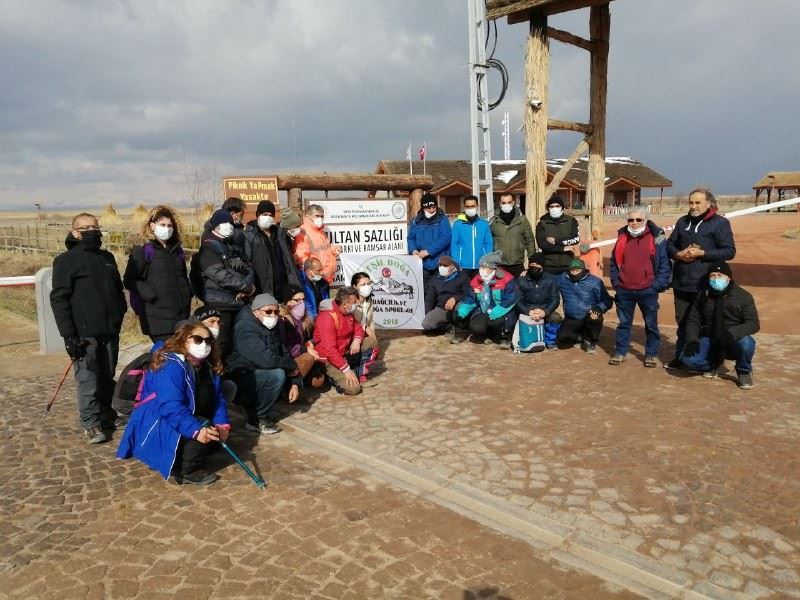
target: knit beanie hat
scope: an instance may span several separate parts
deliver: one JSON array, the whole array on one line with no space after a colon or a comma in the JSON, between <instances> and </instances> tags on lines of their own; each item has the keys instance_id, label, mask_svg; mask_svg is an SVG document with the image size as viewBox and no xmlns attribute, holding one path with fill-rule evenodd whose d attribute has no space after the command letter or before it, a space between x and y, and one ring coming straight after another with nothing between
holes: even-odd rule
<instances>
[{"instance_id":1,"label":"knit beanie hat","mask_svg":"<svg viewBox=\"0 0 800 600\"><path fill-rule=\"evenodd\" d=\"M708 269L708 274L716 272L722 273L726 275L731 279L733 279L732 271L730 265L726 262L720 261L711 264Z\"/></svg>"},{"instance_id":2,"label":"knit beanie hat","mask_svg":"<svg viewBox=\"0 0 800 600\"><path fill-rule=\"evenodd\" d=\"M577 269L585 270L586 268L584 261L580 259L577 258L573 258L569 264L568 270L572 270Z\"/></svg>"},{"instance_id":3,"label":"knit beanie hat","mask_svg":"<svg viewBox=\"0 0 800 600\"><path fill-rule=\"evenodd\" d=\"M210 219L210 225L212 229L216 228L218 226L223 223L228 223L233 224L233 219L231 214L228 210L224 209L217 209L212 215Z\"/></svg>"},{"instance_id":4,"label":"knit beanie hat","mask_svg":"<svg viewBox=\"0 0 800 600\"><path fill-rule=\"evenodd\" d=\"M269 213L275 216L275 204L268 200L263 200L258 203L256 213L257 217L258 216L265 213Z\"/></svg>"},{"instance_id":5,"label":"knit beanie hat","mask_svg":"<svg viewBox=\"0 0 800 600\"><path fill-rule=\"evenodd\" d=\"M437 204L436 198L433 194L427 193L422 196L421 201L421 207L424 208L434 207L438 205Z\"/></svg>"},{"instance_id":6,"label":"knit beanie hat","mask_svg":"<svg viewBox=\"0 0 800 600\"><path fill-rule=\"evenodd\" d=\"M269 305L277 305L278 301L270 294L266 293L262 293L255 296L251 303L251 309L256 310Z\"/></svg>"},{"instance_id":7,"label":"knit beanie hat","mask_svg":"<svg viewBox=\"0 0 800 600\"><path fill-rule=\"evenodd\" d=\"M284 289L283 302L286 303L299 293L305 294L303 289L297 285L293 284L288 284Z\"/></svg>"},{"instance_id":8,"label":"knit beanie hat","mask_svg":"<svg viewBox=\"0 0 800 600\"><path fill-rule=\"evenodd\" d=\"M528 261L529 265L533 263L543 266L544 264L544 254L541 252L536 252L530 256Z\"/></svg>"},{"instance_id":9,"label":"knit beanie hat","mask_svg":"<svg viewBox=\"0 0 800 600\"><path fill-rule=\"evenodd\" d=\"M301 219L294 209L287 207L285 208L281 208L280 212L281 216L280 221L281 226L289 230L298 228L301 224Z\"/></svg>"},{"instance_id":10,"label":"knit beanie hat","mask_svg":"<svg viewBox=\"0 0 800 600\"><path fill-rule=\"evenodd\" d=\"M563 199L558 196L554 196L550 198L550 199L547 203L547 207L551 207L550 206L555 204L559 205L563 208L565 207L565 203L564 203Z\"/></svg>"},{"instance_id":11,"label":"knit beanie hat","mask_svg":"<svg viewBox=\"0 0 800 600\"><path fill-rule=\"evenodd\" d=\"M203 321L209 318L216 317L221 317L221 313L217 310L213 308L204 305L197 308L193 313L192 317L198 321Z\"/></svg>"}]
</instances>

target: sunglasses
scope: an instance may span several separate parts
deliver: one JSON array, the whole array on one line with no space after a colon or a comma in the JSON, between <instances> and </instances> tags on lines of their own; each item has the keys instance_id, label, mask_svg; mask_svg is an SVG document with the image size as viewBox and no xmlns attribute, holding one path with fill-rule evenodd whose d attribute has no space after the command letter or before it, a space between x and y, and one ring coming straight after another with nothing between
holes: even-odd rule
<instances>
[{"instance_id":1,"label":"sunglasses","mask_svg":"<svg viewBox=\"0 0 800 600\"><path fill-rule=\"evenodd\" d=\"M628 218L627 221L629 223L638 222L642 222L645 220L642 218Z\"/></svg>"},{"instance_id":2,"label":"sunglasses","mask_svg":"<svg viewBox=\"0 0 800 600\"><path fill-rule=\"evenodd\" d=\"M194 334L189 336L189 339L193 341L196 344L200 344L205 343L209 346L212 342L214 337L206 337L199 335Z\"/></svg>"},{"instance_id":3,"label":"sunglasses","mask_svg":"<svg viewBox=\"0 0 800 600\"><path fill-rule=\"evenodd\" d=\"M261 309L264 314L269 315L278 315L279 313L279 309Z\"/></svg>"}]
</instances>

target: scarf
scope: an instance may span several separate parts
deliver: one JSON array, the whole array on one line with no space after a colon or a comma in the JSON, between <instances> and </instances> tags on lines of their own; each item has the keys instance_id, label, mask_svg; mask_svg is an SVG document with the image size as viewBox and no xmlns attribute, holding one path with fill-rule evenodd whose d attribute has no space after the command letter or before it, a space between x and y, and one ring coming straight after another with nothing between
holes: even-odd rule
<instances>
[{"instance_id":1,"label":"scarf","mask_svg":"<svg viewBox=\"0 0 800 600\"><path fill-rule=\"evenodd\" d=\"M499 214L500 218L508 227L516 215L516 210L509 213L505 213L500 209Z\"/></svg>"}]
</instances>

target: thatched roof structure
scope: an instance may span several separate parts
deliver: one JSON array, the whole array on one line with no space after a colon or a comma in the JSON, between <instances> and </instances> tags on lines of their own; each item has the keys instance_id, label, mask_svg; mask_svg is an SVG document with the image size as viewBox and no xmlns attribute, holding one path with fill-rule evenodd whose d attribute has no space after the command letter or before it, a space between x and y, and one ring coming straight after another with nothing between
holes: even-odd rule
<instances>
[{"instance_id":1,"label":"thatched roof structure","mask_svg":"<svg viewBox=\"0 0 800 600\"><path fill-rule=\"evenodd\" d=\"M800 171L792 172L770 172L753 185L753 190L778 189L800 189Z\"/></svg>"}]
</instances>

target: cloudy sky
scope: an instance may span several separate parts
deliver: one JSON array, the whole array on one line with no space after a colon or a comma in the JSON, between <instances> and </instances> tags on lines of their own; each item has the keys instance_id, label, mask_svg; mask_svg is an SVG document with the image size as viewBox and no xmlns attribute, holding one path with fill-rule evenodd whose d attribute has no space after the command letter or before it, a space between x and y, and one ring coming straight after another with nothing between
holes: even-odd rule
<instances>
[{"instance_id":1,"label":"cloudy sky","mask_svg":"<svg viewBox=\"0 0 800 600\"><path fill-rule=\"evenodd\" d=\"M186 180L196 175L219 191L221 175L301 170L372 171L381 158L404 159L406 145L427 142L429 158L469 158L466 0L405 0L401 2L366 0L164 0L160 2L0 0L0 208L43 206L178 202L186 197ZM789 0L617 0L612 3L612 41L609 76L608 155L635 156L676 182L673 191L681 194L701 183L721 193L748 193L753 182L768 170L800 170L800 36L800 2ZM507 65L511 80L505 102L492 113L494 157L502 158L501 112L512 113L512 158L525 158L521 131L526 26L500 22L496 56ZM552 42L550 115L554 118L588 120L588 59L584 51ZM588 11L550 19L553 26L588 35ZM550 134L549 155L567 156L578 141L575 133ZM492 79L490 96L496 96L497 80Z\"/></svg>"}]
</instances>

